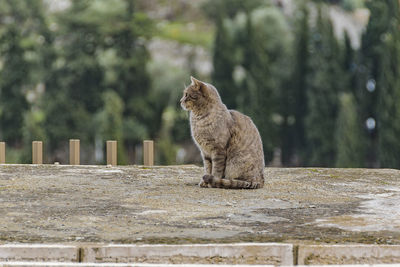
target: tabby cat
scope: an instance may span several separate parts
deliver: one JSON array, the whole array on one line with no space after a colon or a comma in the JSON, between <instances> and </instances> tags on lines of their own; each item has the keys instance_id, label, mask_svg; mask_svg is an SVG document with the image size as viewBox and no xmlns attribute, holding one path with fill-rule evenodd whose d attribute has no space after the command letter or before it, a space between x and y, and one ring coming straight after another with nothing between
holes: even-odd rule
<instances>
[{"instance_id":1,"label":"tabby cat","mask_svg":"<svg viewBox=\"0 0 400 267\"><path fill-rule=\"evenodd\" d=\"M196 144L200 149L203 160L205 174L199 185L202 187L210 187L240 189L254 189L263 187L264 183L264 155L260 135L256 127L250 118L234 110L228 110L226 106L222 103L221 99L216 89L213 85L203 82L191 77L191 84L184 90L184 94L180 101L182 108L190 111L190 123L192 136Z\"/></svg>"}]
</instances>

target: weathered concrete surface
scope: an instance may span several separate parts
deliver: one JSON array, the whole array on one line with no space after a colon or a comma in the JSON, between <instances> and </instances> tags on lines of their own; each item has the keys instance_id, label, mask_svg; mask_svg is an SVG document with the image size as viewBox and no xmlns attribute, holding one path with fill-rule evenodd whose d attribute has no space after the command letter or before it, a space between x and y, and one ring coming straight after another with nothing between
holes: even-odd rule
<instances>
[{"instance_id":1,"label":"weathered concrete surface","mask_svg":"<svg viewBox=\"0 0 400 267\"><path fill-rule=\"evenodd\" d=\"M39 262L0 262L0 267L32 267L36 266L45 267L213 267L216 265L210 264L161 264L159 263L155 264L139 263L66 263L50 262L52 263L46 262L47 263ZM256 265L258 267L275 267L272 265ZM254 267L255 265L240 265L240 267ZM361 267L359 266L340 266L343 267ZM375 267L390 267L392 266L377 266ZM361 266L364 267L374 267L372 266ZM230 265L224 265L227 266L232 266ZM396 265L392 267L397 267Z\"/></svg>"},{"instance_id":2,"label":"weathered concrete surface","mask_svg":"<svg viewBox=\"0 0 400 267\"><path fill-rule=\"evenodd\" d=\"M293 246L290 244L281 244L271 243L267 244L259 243L239 243L237 244L202 244L180 245L123 245L91 246L82 249L82 262L107 263L113 262L124 263L164 263L175 264L187 263L194 264L250 264L280 266L289 266L293 265Z\"/></svg>"},{"instance_id":3,"label":"weathered concrete surface","mask_svg":"<svg viewBox=\"0 0 400 267\"><path fill-rule=\"evenodd\" d=\"M50 262L54 261L59 262L80 262L79 248L75 246L55 245L31 244L8 244L6 245L0 245L0 262L5 261L27 261Z\"/></svg>"},{"instance_id":4,"label":"weathered concrete surface","mask_svg":"<svg viewBox=\"0 0 400 267\"><path fill-rule=\"evenodd\" d=\"M383 264L400 263L400 246L392 245L348 245L312 245L300 246L298 252L298 264L304 265L331 264Z\"/></svg>"},{"instance_id":5,"label":"weathered concrete surface","mask_svg":"<svg viewBox=\"0 0 400 267\"><path fill-rule=\"evenodd\" d=\"M0 165L0 243L18 242L23 243L93 243L168 243L172 244L238 242L284 242L298 244L340 243L400 244L400 170L340 169L321 169L303 168L287 169L269 168L265 170L266 183L264 188L259 190L228 190L199 188L197 184L202 174L202 169L194 166L177 166L146 168L133 166L107 168L102 166L18 165Z\"/></svg>"}]
</instances>

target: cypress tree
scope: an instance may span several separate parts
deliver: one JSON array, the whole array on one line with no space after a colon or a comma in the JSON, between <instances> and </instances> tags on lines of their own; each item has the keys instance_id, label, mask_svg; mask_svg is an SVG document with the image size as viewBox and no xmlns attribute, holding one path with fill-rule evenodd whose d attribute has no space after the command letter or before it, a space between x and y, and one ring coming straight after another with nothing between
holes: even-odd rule
<instances>
[{"instance_id":1,"label":"cypress tree","mask_svg":"<svg viewBox=\"0 0 400 267\"><path fill-rule=\"evenodd\" d=\"M378 126L379 134L378 138L379 150L379 160L381 167L394 168L400 168L400 104L400 18L400 14L399 2L396 0L388 1L388 9L390 10L391 18L389 22L389 28L384 37L385 46L382 63L382 70L381 75L378 81L380 87L378 109Z\"/></svg>"},{"instance_id":2,"label":"cypress tree","mask_svg":"<svg viewBox=\"0 0 400 267\"><path fill-rule=\"evenodd\" d=\"M216 30L213 48L213 71L211 76L213 83L219 91L221 97L228 108L242 110L244 110L246 94L240 87L241 85L236 83L234 76L235 68L240 64L240 60L237 55L239 49L247 44L246 36L241 33L235 34L235 27L240 29L240 25L235 24L235 18L239 14L244 13L248 14L253 10L259 7L263 2L263 0L241 1L243 0L209 0L205 6L205 10L209 17L215 22Z\"/></svg>"},{"instance_id":3,"label":"cypress tree","mask_svg":"<svg viewBox=\"0 0 400 267\"><path fill-rule=\"evenodd\" d=\"M116 140L118 141L117 145L118 147L117 151L118 155L117 157L119 165L123 165L127 163L127 161L124 147L123 130L123 102L119 95L114 91L105 91L102 96L104 104L102 109L96 116L96 121L98 128L98 132L100 140Z\"/></svg>"},{"instance_id":4,"label":"cypress tree","mask_svg":"<svg viewBox=\"0 0 400 267\"><path fill-rule=\"evenodd\" d=\"M302 0L296 13L294 59L294 67L292 77L292 82L291 86L293 91L294 111L295 124L294 125L294 142L297 156L300 158L300 164L302 164L302 157L305 157L304 152L306 144L305 128L305 120L307 104L307 79L309 74L309 42L310 38L309 19L309 11L305 1Z\"/></svg>"},{"instance_id":5,"label":"cypress tree","mask_svg":"<svg viewBox=\"0 0 400 267\"><path fill-rule=\"evenodd\" d=\"M214 42L213 55L213 64L212 81L218 90L223 100L227 107L233 109L237 109L238 102L237 101L238 92L238 88L233 79L233 74L234 68L238 61L235 58L235 50L233 36L228 32L227 26L223 17L218 16L216 23L216 34Z\"/></svg>"},{"instance_id":6,"label":"cypress tree","mask_svg":"<svg viewBox=\"0 0 400 267\"><path fill-rule=\"evenodd\" d=\"M267 161L272 159L273 150L281 143L281 138L279 135L279 128L284 120L282 109L276 104L281 96L285 94L284 81L286 81L288 76L286 61L291 43L291 37L287 23L282 13L275 6L269 6L262 9L258 9L246 15L246 21L243 34L244 38L247 42L243 47L243 60L242 65L246 73L242 90L247 93L248 100L244 111L251 116L258 128L263 139L264 151Z\"/></svg>"},{"instance_id":7,"label":"cypress tree","mask_svg":"<svg viewBox=\"0 0 400 267\"><path fill-rule=\"evenodd\" d=\"M364 163L364 143L362 140L361 128L355 101L351 93L342 93L339 98L339 111L336 128L336 138L337 150L336 167L363 167Z\"/></svg>"},{"instance_id":8,"label":"cypress tree","mask_svg":"<svg viewBox=\"0 0 400 267\"><path fill-rule=\"evenodd\" d=\"M343 77L340 61L340 48L333 31L332 22L319 10L315 27L312 31L311 36L311 52L310 63L311 73L309 77L307 92L307 98L308 110L305 122L306 126L307 146L308 153L307 164L314 166L332 166L335 161L336 145L334 136L338 107L338 93L343 87L342 81L338 77Z\"/></svg>"},{"instance_id":9,"label":"cypress tree","mask_svg":"<svg viewBox=\"0 0 400 267\"><path fill-rule=\"evenodd\" d=\"M29 65L24 56L25 49L21 44L23 39L21 31L18 25L12 25L7 28L0 38L0 49L4 66L0 73L0 138L7 141L12 145L18 144L22 138L23 115L29 106L26 100L24 92L24 86L26 86L26 78L29 74Z\"/></svg>"},{"instance_id":10,"label":"cypress tree","mask_svg":"<svg viewBox=\"0 0 400 267\"><path fill-rule=\"evenodd\" d=\"M386 53L384 45L383 38L388 30L391 15L390 15L388 3L395 0L387 0L381 1L367 0L366 5L370 12L370 18L365 32L362 37L362 42L358 55L357 74L357 89L355 93L356 101L359 107L360 119L365 122L370 118L378 121L378 102L382 84L379 80L381 76L382 64L383 55ZM378 128L366 129L364 133L367 150L366 148L367 167L373 167L377 166L378 160L377 156L378 152Z\"/></svg>"}]
</instances>

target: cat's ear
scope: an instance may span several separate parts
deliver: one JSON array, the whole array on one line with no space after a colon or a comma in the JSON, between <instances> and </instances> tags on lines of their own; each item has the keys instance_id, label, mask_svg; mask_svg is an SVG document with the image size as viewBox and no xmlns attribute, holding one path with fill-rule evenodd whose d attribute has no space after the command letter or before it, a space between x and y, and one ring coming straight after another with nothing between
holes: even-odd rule
<instances>
[{"instance_id":1,"label":"cat's ear","mask_svg":"<svg viewBox=\"0 0 400 267\"><path fill-rule=\"evenodd\" d=\"M190 77L192 82L192 83L195 87L195 89L200 91L203 95L206 95L206 86L207 88L206 84L199 80L198 80L192 76Z\"/></svg>"},{"instance_id":2,"label":"cat's ear","mask_svg":"<svg viewBox=\"0 0 400 267\"><path fill-rule=\"evenodd\" d=\"M194 85L198 88L200 88L202 84L203 83L192 76L190 76L191 81L193 85Z\"/></svg>"}]
</instances>

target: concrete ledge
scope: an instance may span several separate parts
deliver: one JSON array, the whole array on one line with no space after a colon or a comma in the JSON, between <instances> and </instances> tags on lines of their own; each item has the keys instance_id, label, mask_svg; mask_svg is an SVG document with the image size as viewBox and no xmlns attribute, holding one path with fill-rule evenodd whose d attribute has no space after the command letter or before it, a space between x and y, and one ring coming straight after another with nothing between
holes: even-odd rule
<instances>
[{"instance_id":1,"label":"concrete ledge","mask_svg":"<svg viewBox=\"0 0 400 267\"><path fill-rule=\"evenodd\" d=\"M0 245L0 262L22 261L33 262L48 262L52 261L61 262L79 262L79 248L74 246L56 245L30 244L7 244L5 245Z\"/></svg>"},{"instance_id":2,"label":"concrete ledge","mask_svg":"<svg viewBox=\"0 0 400 267\"><path fill-rule=\"evenodd\" d=\"M113 262L126 262L124 263L134 262L138 263L143 262L149 263L194 264L258 264L281 265L293 265L293 246L290 244L279 244L271 243L267 244L257 243L240 243L238 244L204 244L182 245L115 245L88 247L82 249L82 262L106 263Z\"/></svg>"},{"instance_id":3,"label":"concrete ledge","mask_svg":"<svg viewBox=\"0 0 400 267\"><path fill-rule=\"evenodd\" d=\"M338 264L387 264L400 263L400 245L306 245L304 246L299 246L298 255L298 265Z\"/></svg>"},{"instance_id":4,"label":"concrete ledge","mask_svg":"<svg viewBox=\"0 0 400 267\"><path fill-rule=\"evenodd\" d=\"M216 265L204 264L156 264L134 263L68 263L48 262L44 263L40 262L0 262L0 267L30 267L34 266L47 267L100 267L182 267L186 266L191 267L212 267ZM362 265L307 265L302 267L398 267L398 264L364 264ZM236 265L242 267L273 267L273 265ZM224 266L233 266L231 265L221 265Z\"/></svg>"},{"instance_id":5,"label":"concrete ledge","mask_svg":"<svg viewBox=\"0 0 400 267\"><path fill-rule=\"evenodd\" d=\"M206 264L156 264L134 263L94 263L65 263L49 262L45 263L31 262L0 262L1 267L29 267L33 266L48 267L61 267L59 266L66 267L182 267L186 266L195 267L213 267L216 265ZM256 266L261 267L273 267L273 265L240 265L240 267L252 267Z\"/></svg>"},{"instance_id":6,"label":"concrete ledge","mask_svg":"<svg viewBox=\"0 0 400 267\"><path fill-rule=\"evenodd\" d=\"M301 245L295 247L291 244L269 243L237 243L235 244L199 244L177 245L81 245L74 246L60 245L26 244L14 244L0 245L0 266L108 266L141 266L145 267L160 266L210 266L214 264L228 265L239 264L243 266L251 265L274 266L280 265L291 266L295 263L301 265L324 266L330 264L340 266L356 264L364 264L359 266L400 266L400 245Z\"/></svg>"}]
</instances>

